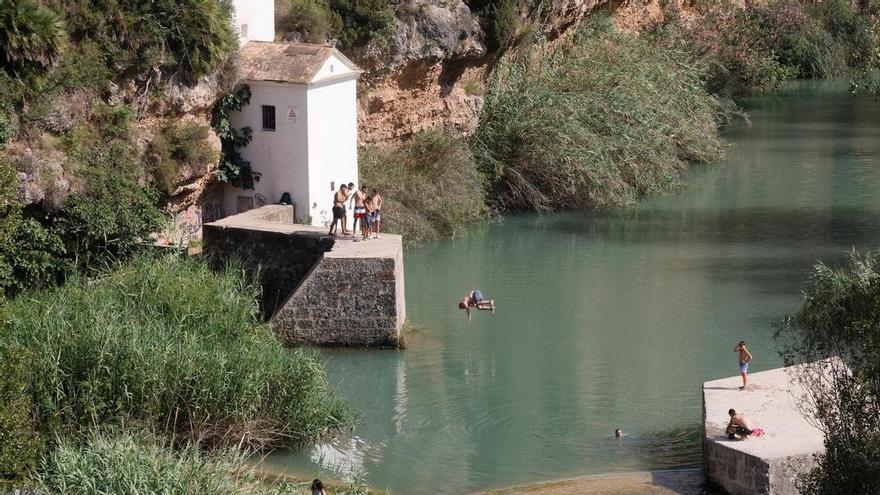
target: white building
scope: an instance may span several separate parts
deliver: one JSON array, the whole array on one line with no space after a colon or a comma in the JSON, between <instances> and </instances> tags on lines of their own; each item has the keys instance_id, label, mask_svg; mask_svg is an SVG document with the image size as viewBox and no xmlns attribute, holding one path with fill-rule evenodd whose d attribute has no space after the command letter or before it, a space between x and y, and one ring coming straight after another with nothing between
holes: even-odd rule
<instances>
[{"instance_id":1,"label":"white building","mask_svg":"<svg viewBox=\"0 0 880 495\"><path fill-rule=\"evenodd\" d=\"M252 190L244 190L227 185L224 194L224 210L228 215L280 201L284 193L290 194L298 221L309 219L312 225L327 225L332 219L332 196L342 183L359 183L357 160L357 80L362 71L333 46L274 42L274 0L235 0L235 21L242 44L239 55L240 83L248 85L251 91L250 104L230 118L235 128L250 127L253 132L253 141L239 151L261 177Z\"/></svg>"}]
</instances>

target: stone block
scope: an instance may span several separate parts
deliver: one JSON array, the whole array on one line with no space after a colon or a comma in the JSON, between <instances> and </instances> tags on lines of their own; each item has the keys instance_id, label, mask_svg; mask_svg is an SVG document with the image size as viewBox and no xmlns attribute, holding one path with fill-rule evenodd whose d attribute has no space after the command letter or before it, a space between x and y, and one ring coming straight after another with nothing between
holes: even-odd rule
<instances>
[{"instance_id":1,"label":"stone block","mask_svg":"<svg viewBox=\"0 0 880 495\"><path fill-rule=\"evenodd\" d=\"M252 273L258 274L263 288L263 309L277 335L289 344L347 345L352 346L388 346L397 344L405 316L402 240L399 236L385 235L379 240L357 243L326 236L321 229L288 223L286 219L289 212L279 205L271 205L202 226L206 255L213 266L220 267L234 260Z\"/></svg>"},{"instance_id":2,"label":"stone block","mask_svg":"<svg viewBox=\"0 0 880 495\"><path fill-rule=\"evenodd\" d=\"M781 368L749 375L750 390L740 391L741 378L737 376L703 383L703 443L704 469L709 483L731 494L761 494L784 495L797 494L796 480L798 475L814 467L814 455L824 450L822 432L803 416L795 400L804 392L798 383L789 381L789 369ZM743 413L757 426L765 430L765 436L746 440L728 440L724 432L730 416L726 412L732 408Z\"/></svg>"}]
</instances>

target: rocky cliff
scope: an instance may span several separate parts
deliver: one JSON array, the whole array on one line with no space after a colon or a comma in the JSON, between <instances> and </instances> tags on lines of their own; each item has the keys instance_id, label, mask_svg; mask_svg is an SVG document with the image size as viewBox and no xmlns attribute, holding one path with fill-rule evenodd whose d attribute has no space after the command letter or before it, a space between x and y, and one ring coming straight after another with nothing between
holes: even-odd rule
<instances>
[{"instance_id":1,"label":"rocky cliff","mask_svg":"<svg viewBox=\"0 0 880 495\"><path fill-rule=\"evenodd\" d=\"M361 83L360 110L360 145L392 145L420 131L431 129L443 129L459 134L468 134L474 129L483 101L483 90L494 66L505 55L504 50L490 51L480 17L461 0L407 0L395 6L395 29L385 50L365 50L354 55L367 72ZM616 22L622 29L639 30L662 19L663 11L658 0L622 2L618 0L553 0L535 11L522 6L517 12L519 21L511 39L511 50L515 52L517 43L528 37L539 36L554 40L579 24L587 15L602 10L614 13Z\"/></svg>"}]
</instances>

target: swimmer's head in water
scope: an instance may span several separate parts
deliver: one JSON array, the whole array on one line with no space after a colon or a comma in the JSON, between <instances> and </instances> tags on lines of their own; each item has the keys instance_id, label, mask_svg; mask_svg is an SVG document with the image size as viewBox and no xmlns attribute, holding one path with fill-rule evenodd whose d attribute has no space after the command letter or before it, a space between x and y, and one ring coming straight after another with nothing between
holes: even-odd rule
<instances>
[{"instance_id":1,"label":"swimmer's head in water","mask_svg":"<svg viewBox=\"0 0 880 495\"><path fill-rule=\"evenodd\" d=\"M622 436L622 430L618 428L619 429L615 429L615 437L619 437Z\"/></svg>"},{"instance_id":2,"label":"swimmer's head in water","mask_svg":"<svg viewBox=\"0 0 880 495\"><path fill-rule=\"evenodd\" d=\"M468 308L464 302L459 302L458 304L458 308L463 310Z\"/></svg>"}]
</instances>

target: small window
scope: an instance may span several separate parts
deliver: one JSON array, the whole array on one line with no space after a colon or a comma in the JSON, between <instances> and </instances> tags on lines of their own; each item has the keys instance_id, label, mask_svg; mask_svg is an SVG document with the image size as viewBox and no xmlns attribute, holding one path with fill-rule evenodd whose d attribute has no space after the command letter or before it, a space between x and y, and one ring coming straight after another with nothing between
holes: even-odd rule
<instances>
[{"instance_id":1,"label":"small window","mask_svg":"<svg viewBox=\"0 0 880 495\"><path fill-rule=\"evenodd\" d=\"M275 106L262 105L262 130L276 130Z\"/></svg>"},{"instance_id":2,"label":"small window","mask_svg":"<svg viewBox=\"0 0 880 495\"><path fill-rule=\"evenodd\" d=\"M248 24L241 24L240 27L240 37L245 38L249 37L248 36Z\"/></svg>"},{"instance_id":3,"label":"small window","mask_svg":"<svg viewBox=\"0 0 880 495\"><path fill-rule=\"evenodd\" d=\"M330 64L329 67L329 71L330 73L334 73L334 64Z\"/></svg>"},{"instance_id":4,"label":"small window","mask_svg":"<svg viewBox=\"0 0 880 495\"><path fill-rule=\"evenodd\" d=\"M330 189L331 191L335 191L335 181L331 181L330 186L331 186Z\"/></svg>"}]
</instances>

